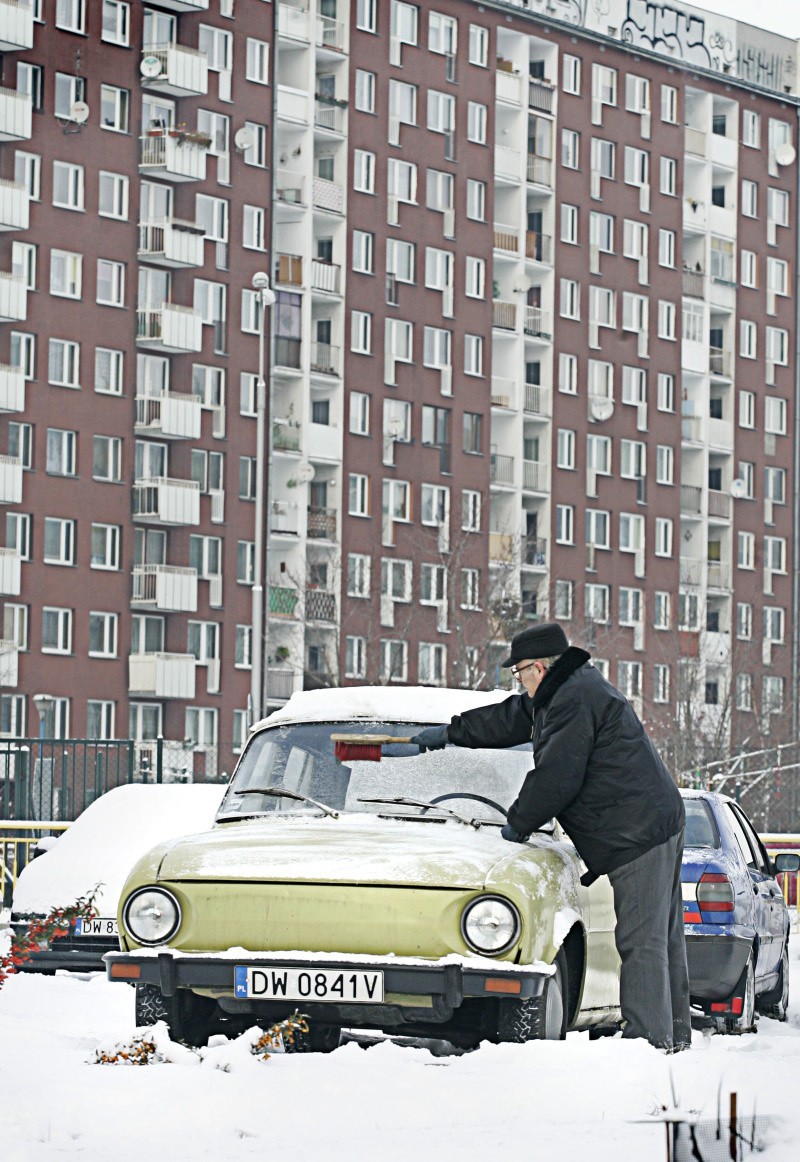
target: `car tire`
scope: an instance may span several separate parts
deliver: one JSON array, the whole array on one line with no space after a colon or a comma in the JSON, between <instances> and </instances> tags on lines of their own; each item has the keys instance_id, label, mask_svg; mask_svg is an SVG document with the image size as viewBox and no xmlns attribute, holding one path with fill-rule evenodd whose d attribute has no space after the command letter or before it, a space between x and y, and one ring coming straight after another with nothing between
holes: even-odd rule
<instances>
[{"instance_id":1,"label":"car tire","mask_svg":"<svg viewBox=\"0 0 800 1162\"><path fill-rule=\"evenodd\" d=\"M137 1028L150 1026L161 1020L166 1023L172 1039L194 1047L207 1043L210 1025L208 1006L205 1000L186 990L179 990L172 996L166 997L156 985L138 984L136 988L135 1017Z\"/></svg>"},{"instance_id":2,"label":"car tire","mask_svg":"<svg viewBox=\"0 0 800 1162\"><path fill-rule=\"evenodd\" d=\"M522 1043L538 1039L556 1040L565 1039L568 1020L568 979L566 958L561 948L554 963L556 973L546 978L542 996L517 1001L501 999L498 1004L496 1041L503 1043Z\"/></svg>"},{"instance_id":3,"label":"car tire","mask_svg":"<svg viewBox=\"0 0 800 1162\"><path fill-rule=\"evenodd\" d=\"M788 939L784 944L780 964L778 981L774 988L763 993L757 998L757 1007L759 1012L765 1016L781 1021L786 1021L789 1001L789 972Z\"/></svg>"},{"instance_id":4,"label":"car tire","mask_svg":"<svg viewBox=\"0 0 800 1162\"><path fill-rule=\"evenodd\" d=\"M718 1033L737 1034L749 1032L756 1032L755 1017L755 967L754 954L751 952L736 991L739 992L742 979L744 984L743 999L743 1008L741 1016L735 1017L721 1017L715 1018L715 1025Z\"/></svg>"},{"instance_id":5,"label":"car tire","mask_svg":"<svg viewBox=\"0 0 800 1162\"><path fill-rule=\"evenodd\" d=\"M329 1053L334 1051L339 1045L341 1037L341 1027L337 1025L325 1024L310 1022L308 1032L296 1034L292 1043L285 1044L285 1053L305 1053L312 1052Z\"/></svg>"}]
</instances>

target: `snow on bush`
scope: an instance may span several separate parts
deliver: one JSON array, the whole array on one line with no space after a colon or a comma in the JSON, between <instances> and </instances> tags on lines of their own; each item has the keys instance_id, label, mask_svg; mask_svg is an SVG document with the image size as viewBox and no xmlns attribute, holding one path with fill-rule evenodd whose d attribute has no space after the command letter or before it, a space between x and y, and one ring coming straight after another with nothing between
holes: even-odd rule
<instances>
[{"instance_id":1,"label":"snow on bush","mask_svg":"<svg viewBox=\"0 0 800 1162\"><path fill-rule=\"evenodd\" d=\"M155 1064L207 1065L225 1072L229 1072L254 1058L264 1062L274 1053L289 1052L298 1048L309 1029L306 1017L297 1012L264 1030L255 1025L233 1040L221 1035L210 1038L208 1046L195 1049L171 1039L166 1022L160 1021L151 1026L137 1030L128 1042L110 1041L97 1045L92 1063L107 1065L137 1066Z\"/></svg>"}]
</instances>

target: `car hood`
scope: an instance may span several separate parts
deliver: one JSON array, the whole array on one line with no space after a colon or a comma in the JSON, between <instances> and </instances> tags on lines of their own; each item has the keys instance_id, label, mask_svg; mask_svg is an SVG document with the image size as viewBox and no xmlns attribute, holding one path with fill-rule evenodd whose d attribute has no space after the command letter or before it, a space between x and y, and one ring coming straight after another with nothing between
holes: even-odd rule
<instances>
[{"instance_id":1,"label":"car hood","mask_svg":"<svg viewBox=\"0 0 800 1162\"><path fill-rule=\"evenodd\" d=\"M524 846L508 845L495 826L484 826L478 830L454 820L442 822L418 822L361 815L302 819L296 817L249 820L219 825L207 833L176 841L165 849L158 870L159 880L175 882L220 881L253 881L360 884L385 884L429 887L476 888L483 885L509 863L521 858L525 863L537 862L540 844L552 845L549 835L536 838Z\"/></svg>"}]
</instances>

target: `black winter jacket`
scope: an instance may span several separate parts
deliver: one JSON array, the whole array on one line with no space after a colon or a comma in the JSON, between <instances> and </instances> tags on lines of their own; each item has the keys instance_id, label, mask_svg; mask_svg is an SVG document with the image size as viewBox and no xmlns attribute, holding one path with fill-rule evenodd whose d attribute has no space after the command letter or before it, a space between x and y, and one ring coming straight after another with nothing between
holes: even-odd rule
<instances>
[{"instance_id":1,"label":"black winter jacket","mask_svg":"<svg viewBox=\"0 0 800 1162\"><path fill-rule=\"evenodd\" d=\"M508 823L521 834L528 834L556 816L594 877L612 871L654 848L681 830L685 821L683 801L675 783L628 700L589 663L589 653L571 646L544 677L532 700L528 694L513 695L501 703L477 708L453 717L447 731L451 743L472 748L504 748L532 740L535 766L528 774L515 802L508 811Z\"/></svg>"}]
</instances>

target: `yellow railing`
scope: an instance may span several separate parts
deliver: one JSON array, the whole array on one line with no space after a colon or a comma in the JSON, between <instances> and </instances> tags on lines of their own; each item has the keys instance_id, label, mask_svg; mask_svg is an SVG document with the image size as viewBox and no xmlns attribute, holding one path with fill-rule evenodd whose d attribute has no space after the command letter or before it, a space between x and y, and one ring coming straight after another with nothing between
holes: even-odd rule
<instances>
[{"instance_id":1,"label":"yellow railing","mask_svg":"<svg viewBox=\"0 0 800 1162\"><path fill-rule=\"evenodd\" d=\"M32 857L36 845L43 836L61 834L70 826L70 822L41 820L37 821L12 821L0 820L0 907L10 907L14 888L19 874Z\"/></svg>"}]
</instances>

